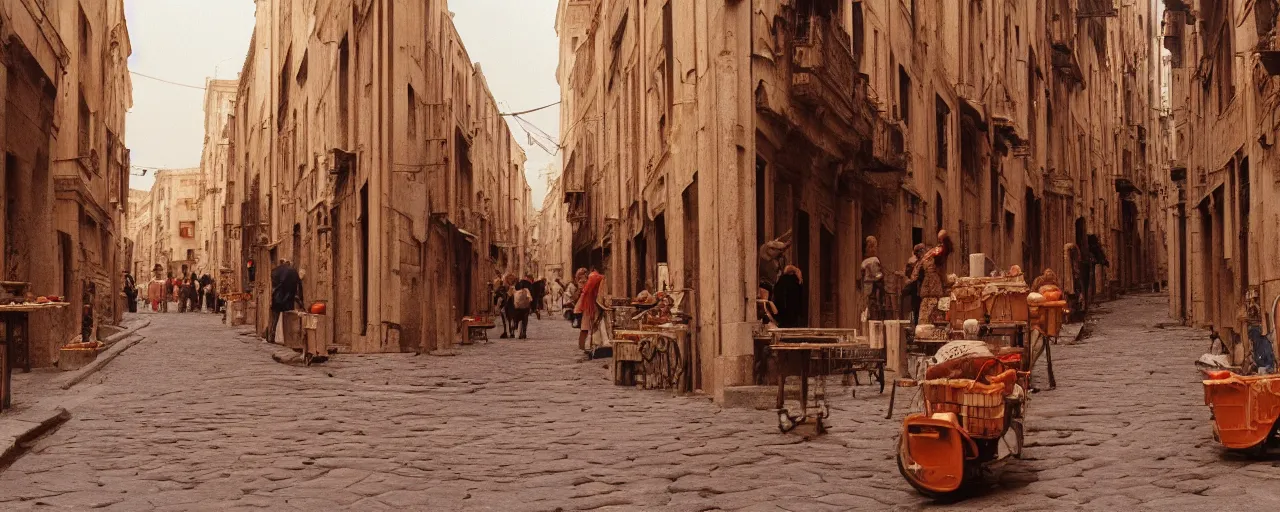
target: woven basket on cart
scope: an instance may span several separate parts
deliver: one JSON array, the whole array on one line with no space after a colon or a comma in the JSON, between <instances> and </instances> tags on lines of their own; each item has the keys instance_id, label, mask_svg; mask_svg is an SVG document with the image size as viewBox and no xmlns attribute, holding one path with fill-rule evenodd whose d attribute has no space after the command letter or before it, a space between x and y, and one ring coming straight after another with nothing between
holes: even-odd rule
<instances>
[{"instance_id":1,"label":"woven basket on cart","mask_svg":"<svg viewBox=\"0 0 1280 512\"><path fill-rule=\"evenodd\" d=\"M961 424L970 437L982 439L995 439L1003 436L1005 424L1005 409L1004 386L979 383L969 379L938 379L920 382L926 406L926 410L929 414L942 413L956 413Z\"/></svg>"}]
</instances>

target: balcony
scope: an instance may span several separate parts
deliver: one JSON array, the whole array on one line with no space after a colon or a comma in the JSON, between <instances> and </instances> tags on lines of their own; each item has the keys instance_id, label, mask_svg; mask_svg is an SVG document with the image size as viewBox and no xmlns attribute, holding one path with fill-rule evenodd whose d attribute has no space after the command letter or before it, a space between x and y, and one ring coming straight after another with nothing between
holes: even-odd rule
<instances>
[{"instance_id":1,"label":"balcony","mask_svg":"<svg viewBox=\"0 0 1280 512\"><path fill-rule=\"evenodd\" d=\"M1106 17L1116 17L1118 13L1115 0L1080 0L1077 8L1076 17L1081 18Z\"/></svg>"},{"instance_id":2,"label":"balcony","mask_svg":"<svg viewBox=\"0 0 1280 512\"><path fill-rule=\"evenodd\" d=\"M905 145L905 136L900 122L890 120L883 114L875 118L873 136L871 140L870 163L864 168L869 171L896 172L907 171L908 157Z\"/></svg>"},{"instance_id":3,"label":"balcony","mask_svg":"<svg viewBox=\"0 0 1280 512\"><path fill-rule=\"evenodd\" d=\"M832 18L817 15L798 18L795 29L792 60L793 70L791 88L792 95L796 101L819 112L832 114L844 124L856 127L859 123L860 103L866 103L866 86L858 72L858 58L853 51L848 37Z\"/></svg>"},{"instance_id":4,"label":"balcony","mask_svg":"<svg viewBox=\"0 0 1280 512\"><path fill-rule=\"evenodd\" d=\"M1187 166L1181 159L1173 159L1170 161L1169 176L1171 181L1176 182L1184 182L1187 178Z\"/></svg>"}]
</instances>

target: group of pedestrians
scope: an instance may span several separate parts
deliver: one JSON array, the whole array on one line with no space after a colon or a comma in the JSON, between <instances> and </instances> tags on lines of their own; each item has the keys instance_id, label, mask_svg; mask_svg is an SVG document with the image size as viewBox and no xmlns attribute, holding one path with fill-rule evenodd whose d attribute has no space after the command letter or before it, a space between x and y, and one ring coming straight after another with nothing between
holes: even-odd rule
<instances>
[{"instance_id":1,"label":"group of pedestrians","mask_svg":"<svg viewBox=\"0 0 1280 512\"><path fill-rule=\"evenodd\" d=\"M124 287L123 291L130 312L137 312L139 301L150 304L152 312L165 313L169 312L171 302L176 302L178 313L207 311L219 314L224 306L223 301L219 300L214 280L209 274L199 275L193 273L176 278L173 273L164 274L162 266L156 265L152 272L152 280L144 286L137 283L136 277L124 270Z\"/></svg>"}]
</instances>

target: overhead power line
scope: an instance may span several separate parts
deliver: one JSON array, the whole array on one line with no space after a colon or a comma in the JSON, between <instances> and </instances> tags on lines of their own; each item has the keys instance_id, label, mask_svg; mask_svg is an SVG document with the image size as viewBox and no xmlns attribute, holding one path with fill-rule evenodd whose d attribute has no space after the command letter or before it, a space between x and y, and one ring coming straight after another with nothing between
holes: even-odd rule
<instances>
[{"instance_id":1,"label":"overhead power line","mask_svg":"<svg viewBox=\"0 0 1280 512\"><path fill-rule=\"evenodd\" d=\"M172 81L148 75L134 71L130 71L131 74L141 77L171 85L200 90L205 90L206 88L202 86L196 86Z\"/></svg>"},{"instance_id":2,"label":"overhead power line","mask_svg":"<svg viewBox=\"0 0 1280 512\"><path fill-rule=\"evenodd\" d=\"M560 104L562 101L556 101L556 102L540 107L535 108L518 112L502 113L498 114L501 116L517 116L534 112L546 109Z\"/></svg>"}]
</instances>

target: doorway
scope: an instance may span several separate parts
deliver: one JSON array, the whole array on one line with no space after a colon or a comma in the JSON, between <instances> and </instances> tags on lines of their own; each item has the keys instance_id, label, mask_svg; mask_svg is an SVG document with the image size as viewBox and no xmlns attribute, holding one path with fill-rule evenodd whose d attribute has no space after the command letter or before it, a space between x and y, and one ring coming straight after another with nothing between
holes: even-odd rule
<instances>
[{"instance_id":1,"label":"doorway","mask_svg":"<svg viewBox=\"0 0 1280 512\"><path fill-rule=\"evenodd\" d=\"M1036 197L1033 188L1027 187L1024 198L1026 214L1023 247L1024 260L1023 265L1023 271L1025 275L1039 275L1042 258L1042 248L1043 244L1041 222L1042 224L1041 200Z\"/></svg>"},{"instance_id":2,"label":"doorway","mask_svg":"<svg viewBox=\"0 0 1280 512\"><path fill-rule=\"evenodd\" d=\"M454 274L457 281L454 287L455 294L454 303L458 309L457 314L458 318L472 315L472 266L472 243L467 237L455 231L453 235L455 239L453 244L455 249L454 260ZM457 317L449 320L456 321Z\"/></svg>"},{"instance_id":3,"label":"doorway","mask_svg":"<svg viewBox=\"0 0 1280 512\"><path fill-rule=\"evenodd\" d=\"M796 267L800 269L803 280L808 280L802 282L803 297L800 308L801 312L800 318L806 319L806 325L810 320L809 313L810 309L808 288L804 283L811 283L811 276L809 265L811 253L810 220L809 214L803 210L796 210Z\"/></svg>"},{"instance_id":4,"label":"doorway","mask_svg":"<svg viewBox=\"0 0 1280 512\"><path fill-rule=\"evenodd\" d=\"M837 282L836 247L835 234L823 226L820 232L819 248L820 252L819 256L820 260L819 276L820 280L820 327L837 327Z\"/></svg>"},{"instance_id":5,"label":"doorway","mask_svg":"<svg viewBox=\"0 0 1280 512\"><path fill-rule=\"evenodd\" d=\"M1177 255L1178 259L1178 275L1179 301L1178 308L1179 320L1185 322L1189 320L1190 284L1188 280L1188 239L1186 209L1185 204L1179 203L1177 207L1176 214L1177 222L1176 233L1178 245Z\"/></svg>"},{"instance_id":6,"label":"doorway","mask_svg":"<svg viewBox=\"0 0 1280 512\"><path fill-rule=\"evenodd\" d=\"M634 278L634 294L647 289L647 263L647 241L643 231L635 236L632 243L634 258L633 260L635 268Z\"/></svg>"}]
</instances>

